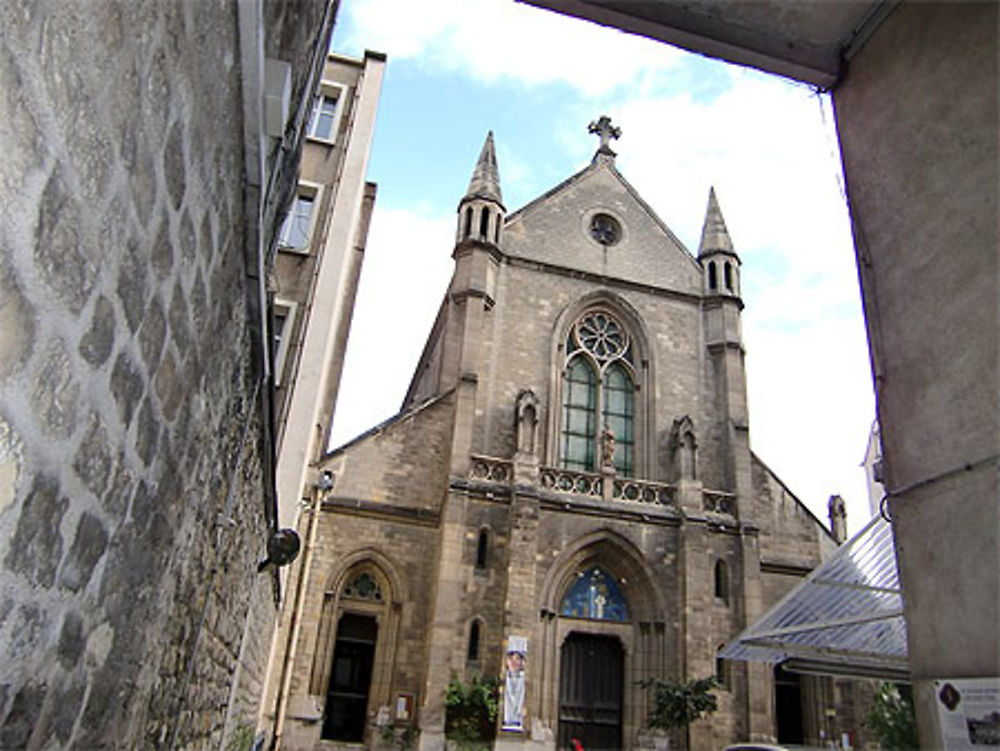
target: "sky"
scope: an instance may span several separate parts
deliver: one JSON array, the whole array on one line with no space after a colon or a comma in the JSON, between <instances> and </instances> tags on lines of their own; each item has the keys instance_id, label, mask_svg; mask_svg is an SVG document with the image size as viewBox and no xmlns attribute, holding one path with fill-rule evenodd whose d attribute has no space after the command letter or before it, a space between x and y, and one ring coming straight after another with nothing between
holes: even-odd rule
<instances>
[{"instance_id":1,"label":"sky","mask_svg":"<svg viewBox=\"0 0 1000 751\"><path fill-rule=\"evenodd\" d=\"M599 143L586 126L604 113L623 131L614 145L617 167L692 253L696 254L710 187L714 188L741 263L751 448L822 521L830 494L839 493L848 501L848 529L854 533L869 519L864 474L860 465L875 412L866 338L832 108L829 99L806 86L508 0L346 0L339 9L332 50L358 57L368 48L388 55L368 175L378 188L331 439L335 447L398 412L451 274L456 214L487 132L494 131L504 202L509 214L587 165Z\"/></svg>"}]
</instances>

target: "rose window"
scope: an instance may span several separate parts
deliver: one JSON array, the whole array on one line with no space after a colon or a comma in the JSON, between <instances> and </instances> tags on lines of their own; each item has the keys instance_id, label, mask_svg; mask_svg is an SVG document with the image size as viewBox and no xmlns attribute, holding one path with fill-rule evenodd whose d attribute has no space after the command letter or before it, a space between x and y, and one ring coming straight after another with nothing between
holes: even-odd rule
<instances>
[{"instance_id":1,"label":"rose window","mask_svg":"<svg viewBox=\"0 0 1000 751\"><path fill-rule=\"evenodd\" d=\"M592 354L598 361L604 361L620 357L625 353L628 347L628 338L622 327L611 316L604 312L600 311L586 314L576 325L576 339L581 347Z\"/></svg>"}]
</instances>

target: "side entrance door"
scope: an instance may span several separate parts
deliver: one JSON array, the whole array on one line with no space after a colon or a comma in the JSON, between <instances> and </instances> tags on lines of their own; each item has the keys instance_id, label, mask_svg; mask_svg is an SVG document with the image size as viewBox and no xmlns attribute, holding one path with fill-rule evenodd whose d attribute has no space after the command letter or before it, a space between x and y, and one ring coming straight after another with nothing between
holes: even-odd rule
<instances>
[{"instance_id":1,"label":"side entrance door","mask_svg":"<svg viewBox=\"0 0 1000 751\"><path fill-rule=\"evenodd\" d=\"M617 638L574 633L568 636L562 647L561 653L558 746L560 750L573 748L572 739L577 739L586 751L622 750L622 705L624 662L622 645Z\"/></svg>"},{"instance_id":2,"label":"side entrance door","mask_svg":"<svg viewBox=\"0 0 1000 751\"><path fill-rule=\"evenodd\" d=\"M360 743L363 739L367 715L368 694L371 680L378 626L374 617L351 614L344 614L339 622L325 710L322 738Z\"/></svg>"}]
</instances>

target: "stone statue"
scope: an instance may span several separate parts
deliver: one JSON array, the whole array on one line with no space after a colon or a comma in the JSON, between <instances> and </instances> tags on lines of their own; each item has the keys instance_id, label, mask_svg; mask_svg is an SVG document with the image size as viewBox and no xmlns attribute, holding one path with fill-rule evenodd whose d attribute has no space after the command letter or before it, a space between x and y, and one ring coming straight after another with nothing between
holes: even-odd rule
<instances>
[{"instance_id":1,"label":"stone statue","mask_svg":"<svg viewBox=\"0 0 1000 751\"><path fill-rule=\"evenodd\" d=\"M615 447L615 435L613 430L606 425L602 432L601 443L602 467L613 467L614 463Z\"/></svg>"}]
</instances>

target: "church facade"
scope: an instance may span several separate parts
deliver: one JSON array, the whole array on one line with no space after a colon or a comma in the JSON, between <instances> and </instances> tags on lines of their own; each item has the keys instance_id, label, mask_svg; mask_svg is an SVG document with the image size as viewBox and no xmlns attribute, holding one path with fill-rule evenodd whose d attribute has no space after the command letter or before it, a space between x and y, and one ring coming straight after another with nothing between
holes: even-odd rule
<instances>
[{"instance_id":1,"label":"church facade","mask_svg":"<svg viewBox=\"0 0 1000 751\"><path fill-rule=\"evenodd\" d=\"M751 738L818 743L855 727L847 683L790 675L763 665L719 662L717 649L776 601L837 546L837 541L750 449L741 324L741 267L714 191L710 194L699 251L691 254L617 170L610 141L618 133L604 117L590 127L602 141L590 165L510 215L503 202L492 134L488 136L457 215L454 274L399 415L324 456L302 530L306 549L290 583L295 609L285 620L287 693L280 748L390 747L392 733L424 749L444 749L445 691L453 678L498 677L502 688L495 748L565 749L575 737L588 750L663 747L664 740L646 729L650 695L640 682L656 678L717 676L718 712L672 740L704 750Z\"/></svg>"}]
</instances>

